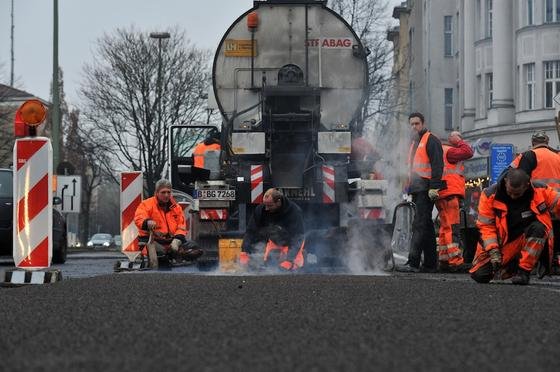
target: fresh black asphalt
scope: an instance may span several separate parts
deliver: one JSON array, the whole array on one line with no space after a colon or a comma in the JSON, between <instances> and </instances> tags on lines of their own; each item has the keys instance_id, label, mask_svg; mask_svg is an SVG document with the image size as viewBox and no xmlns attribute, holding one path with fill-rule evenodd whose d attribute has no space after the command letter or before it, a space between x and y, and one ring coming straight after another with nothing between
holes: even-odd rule
<instances>
[{"instance_id":1,"label":"fresh black asphalt","mask_svg":"<svg viewBox=\"0 0 560 372\"><path fill-rule=\"evenodd\" d=\"M470 281L466 275L421 274L376 276L313 275L257 276L209 276L161 273L128 273L67 280L55 284L14 288L0 288L0 370L13 371L155 371L225 371L266 370L331 371L560 371L559 282L553 280L550 285L537 284L526 287L518 287L507 284L480 285Z\"/></svg>"}]
</instances>

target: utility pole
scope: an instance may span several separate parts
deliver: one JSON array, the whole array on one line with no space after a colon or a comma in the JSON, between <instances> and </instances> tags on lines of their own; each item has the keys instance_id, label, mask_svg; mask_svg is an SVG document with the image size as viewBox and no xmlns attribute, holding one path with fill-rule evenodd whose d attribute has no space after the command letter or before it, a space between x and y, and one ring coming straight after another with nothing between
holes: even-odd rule
<instances>
[{"instance_id":1,"label":"utility pole","mask_svg":"<svg viewBox=\"0 0 560 372\"><path fill-rule=\"evenodd\" d=\"M10 80L10 86L13 87L14 83L14 31L15 27L14 22L14 0L11 0L11 59Z\"/></svg>"},{"instance_id":2,"label":"utility pole","mask_svg":"<svg viewBox=\"0 0 560 372\"><path fill-rule=\"evenodd\" d=\"M58 45L58 0L53 0L53 68L52 91L52 107L51 111L52 131L53 159L53 169L57 169L60 159L59 160L60 128L60 106L59 83Z\"/></svg>"}]
</instances>

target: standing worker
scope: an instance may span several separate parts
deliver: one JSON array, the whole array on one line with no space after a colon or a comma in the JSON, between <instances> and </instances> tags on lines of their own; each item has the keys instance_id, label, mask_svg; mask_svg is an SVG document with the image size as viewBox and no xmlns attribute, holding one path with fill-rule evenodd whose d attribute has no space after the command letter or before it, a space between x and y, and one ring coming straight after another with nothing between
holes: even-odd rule
<instances>
[{"instance_id":1,"label":"standing worker","mask_svg":"<svg viewBox=\"0 0 560 372\"><path fill-rule=\"evenodd\" d=\"M458 131L454 131L449 134L448 139L449 144L443 144L443 158L444 166L442 179L445 183L446 187L439 191L439 198L436 200L435 205L439 213L440 226L439 231L439 239L437 248L439 263L439 267L441 271L456 271L460 269L464 261L460 247L460 234L459 230L460 222L460 202L465 198L465 187L464 168L463 161L473 157L473 149L462 139L461 135Z\"/></svg>"},{"instance_id":2,"label":"standing worker","mask_svg":"<svg viewBox=\"0 0 560 372\"><path fill-rule=\"evenodd\" d=\"M279 190L272 188L267 190L263 196L263 203L257 206L249 222L243 241L240 261L241 265L249 265L250 255L257 252L256 246L260 243L264 246L264 264L268 265L272 262L277 263L282 270L296 270L304 266L303 250L304 246L304 227L302 211L297 205L284 196Z\"/></svg>"},{"instance_id":3,"label":"standing worker","mask_svg":"<svg viewBox=\"0 0 560 372\"><path fill-rule=\"evenodd\" d=\"M473 279L480 283L487 283L495 277L502 279L511 278L513 284L522 285L528 284L530 280L530 274L544 248L552 249L553 241L551 213L560 214L559 194L553 189L539 182L531 183L528 174L521 169L511 168L500 177L497 183L485 189L481 196L477 223L481 236L481 241L478 245L470 272Z\"/></svg>"},{"instance_id":4,"label":"standing worker","mask_svg":"<svg viewBox=\"0 0 560 372\"><path fill-rule=\"evenodd\" d=\"M416 211L412 227L412 234L411 245L407 264L397 266L396 270L402 272L437 272L437 264L436 237L432 216L434 201L439 197L439 191L442 187L443 159L443 150L440 140L428 131L424 121L424 116L420 113L416 112L409 115L409 122L414 135L410 148L408 160L409 170L409 187L408 191L412 196L412 200L416 206ZM423 252L425 261L420 269L421 256Z\"/></svg>"},{"instance_id":5,"label":"standing worker","mask_svg":"<svg viewBox=\"0 0 560 372\"><path fill-rule=\"evenodd\" d=\"M560 154L549 146L549 138L545 131L538 131L533 134L531 139L532 149L525 152L517 156L511 164L511 167L522 169L529 175L531 181L544 183L558 192L560 192ZM555 244L553 256L554 255L553 266L557 268L560 266L560 249L559 245L560 239ZM553 229L555 236L560 237L560 221L553 217ZM546 264L547 271L551 270Z\"/></svg>"},{"instance_id":6,"label":"standing worker","mask_svg":"<svg viewBox=\"0 0 560 372\"><path fill-rule=\"evenodd\" d=\"M134 218L135 223L139 231L139 242L144 244L148 242L150 231L154 234L154 242L158 255L166 255L171 258L188 261L196 259L201 256L203 252L194 241L186 239L187 229L182 207L176 202L172 196L172 185L167 179L160 179L155 186L155 195L142 201L136 210Z\"/></svg>"}]
</instances>

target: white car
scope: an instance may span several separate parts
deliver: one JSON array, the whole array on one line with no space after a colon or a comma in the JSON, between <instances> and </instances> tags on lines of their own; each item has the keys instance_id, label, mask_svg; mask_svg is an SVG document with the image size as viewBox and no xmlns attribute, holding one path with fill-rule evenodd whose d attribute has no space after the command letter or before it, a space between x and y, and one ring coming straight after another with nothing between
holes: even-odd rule
<instances>
[{"instance_id":1,"label":"white car","mask_svg":"<svg viewBox=\"0 0 560 372\"><path fill-rule=\"evenodd\" d=\"M93 235L87 243L87 247L90 248L108 248L113 246L113 239L111 234L103 233L98 233Z\"/></svg>"}]
</instances>

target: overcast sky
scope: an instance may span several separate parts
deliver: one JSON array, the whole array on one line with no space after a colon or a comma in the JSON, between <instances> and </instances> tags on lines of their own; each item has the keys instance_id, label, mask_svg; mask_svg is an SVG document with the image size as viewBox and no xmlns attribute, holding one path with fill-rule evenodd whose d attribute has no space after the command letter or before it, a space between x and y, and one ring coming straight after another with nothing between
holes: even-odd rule
<instances>
[{"instance_id":1,"label":"overcast sky","mask_svg":"<svg viewBox=\"0 0 560 372\"><path fill-rule=\"evenodd\" d=\"M252 7L253 0L59 0L59 64L64 71L66 96L70 104L77 103L77 91L82 77L81 73L83 65L91 60L96 40L105 33L109 33L118 28L127 28L134 25L137 30L156 31L175 26L184 29L192 42L199 47L215 50L223 34L238 16ZM14 73L17 87L44 99L49 100L49 88L52 75L52 34L53 0L15 0L14 22L15 26L15 62ZM10 58L10 16L11 0L0 0L0 82L9 84ZM400 0L389 0L392 5L399 4Z\"/></svg>"}]
</instances>

